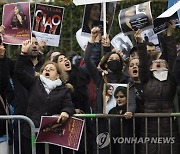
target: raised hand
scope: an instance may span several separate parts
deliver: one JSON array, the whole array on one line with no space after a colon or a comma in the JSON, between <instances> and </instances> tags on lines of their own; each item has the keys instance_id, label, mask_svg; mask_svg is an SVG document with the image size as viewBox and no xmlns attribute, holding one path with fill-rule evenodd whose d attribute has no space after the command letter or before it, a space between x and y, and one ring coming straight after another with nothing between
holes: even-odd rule
<instances>
[{"instance_id":1,"label":"raised hand","mask_svg":"<svg viewBox=\"0 0 180 154\"><path fill-rule=\"evenodd\" d=\"M93 27L91 30L91 36L89 41L90 43L94 43L97 37L99 37L100 33L100 28L98 27Z\"/></svg>"},{"instance_id":2,"label":"raised hand","mask_svg":"<svg viewBox=\"0 0 180 154\"><path fill-rule=\"evenodd\" d=\"M134 33L134 38L136 39L137 43L143 43L143 39L141 35L142 31L143 30L139 29Z\"/></svg>"},{"instance_id":3,"label":"raised hand","mask_svg":"<svg viewBox=\"0 0 180 154\"><path fill-rule=\"evenodd\" d=\"M109 35L103 35L102 38L101 42L104 47L110 47L110 42Z\"/></svg>"},{"instance_id":4,"label":"raised hand","mask_svg":"<svg viewBox=\"0 0 180 154\"><path fill-rule=\"evenodd\" d=\"M31 44L31 40L27 40L22 43L21 51L21 55L23 55L28 54L29 48Z\"/></svg>"},{"instance_id":5,"label":"raised hand","mask_svg":"<svg viewBox=\"0 0 180 154\"><path fill-rule=\"evenodd\" d=\"M171 21L168 23L167 34L167 36L172 36L173 33L176 26L175 22Z\"/></svg>"}]
</instances>

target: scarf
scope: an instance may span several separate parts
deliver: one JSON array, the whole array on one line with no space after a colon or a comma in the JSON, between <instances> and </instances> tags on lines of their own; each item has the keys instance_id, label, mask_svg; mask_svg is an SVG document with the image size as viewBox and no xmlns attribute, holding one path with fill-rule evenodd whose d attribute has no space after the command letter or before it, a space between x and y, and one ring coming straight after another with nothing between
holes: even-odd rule
<instances>
[{"instance_id":1,"label":"scarf","mask_svg":"<svg viewBox=\"0 0 180 154\"><path fill-rule=\"evenodd\" d=\"M58 86L62 85L62 81L59 79L53 81L47 78L42 75L40 75L40 79L45 89L48 94L54 89Z\"/></svg>"}]
</instances>

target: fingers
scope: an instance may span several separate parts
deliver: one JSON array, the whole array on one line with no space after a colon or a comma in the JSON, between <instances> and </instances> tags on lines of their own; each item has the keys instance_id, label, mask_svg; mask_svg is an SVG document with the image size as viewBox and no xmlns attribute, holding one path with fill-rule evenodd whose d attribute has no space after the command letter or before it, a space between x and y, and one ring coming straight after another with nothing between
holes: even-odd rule
<instances>
[{"instance_id":1,"label":"fingers","mask_svg":"<svg viewBox=\"0 0 180 154\"><path fill-rule=\"evenodd\" d=\"M27 53L29 48L31 44L31 40L27 40L23 42L22 45L21 51L24 53Z\"/></svg>"},{"instance_id":2,"label":"fingers","mask_svg":"<svg viewBox=\"0 0 180 154\"><path fill-rule=\"evenodd\" d=\"M63 124L69 117L69 114L65 112L62 112L59 117L57 121L58 123L62 121Z\"/></svg>"},{"instance_id":3,"label":"fingers","mask_svg":"<svg viewBox=\"0 0 180 154\"><path fill-rule=\"evenodd\" d=\"M85 114L84 111L83 111L79 109L75 109L76 114Z\"/></svg>"},{"instance_id":4,"label":"fingers","mask_svg":"<svg viewBox=\"0 0 180 154\"><path fill-rule=\"evenodd\" d=\"M102 38L101 42L103 46L109 47L110 45L110 40L108 35L104 35L103 37L102 35Z\"/></svg>"},{"instance_id":5,"label":"fingers","mask_svg":"<svg viewBox=\"0 0 180 154\"><path fill-rule=\"evenodd\" d=\"M132 118L133 114L132 116L132 112L126 112L124 115L126 119L128 119Z\"/></svg>"},{"instance_id":6,"label":"fingers","mask_svg":"<svg viewBox=\"0 0 180 154\"><path fill-rule=\"evenodd\" d=\"M139 30L135 31L134 36L138 43L143 43L143 39L141 35L142 34L142 30L141 29L137 29Z\"/></svg>"},{"instance_id":7,"label":"fingers","mask_svg":"<svg viewBox=\"0 0 180 154\"><path fill-rule=\"evenodd\" d=\"M0 33L3 34L4 34L5 30L5 28L2 24L0 27Z\"/></svg>"}]
</instances>

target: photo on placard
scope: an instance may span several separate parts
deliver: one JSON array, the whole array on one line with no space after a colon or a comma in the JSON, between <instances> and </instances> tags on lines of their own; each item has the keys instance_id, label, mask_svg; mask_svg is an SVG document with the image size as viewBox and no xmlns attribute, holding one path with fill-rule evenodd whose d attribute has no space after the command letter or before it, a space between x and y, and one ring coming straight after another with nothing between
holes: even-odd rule
<instances>
[{"instance_id":1,"label":"photo on placard","mask_svg":"<svg viewBox=\"0 0 180 154\"><path fill-rule=\"evenodd\" d=\"M117 108L121 108L123 109L123 113L125 113L127 110L127 84L110 83L106 83L104 86L103 93L103 111L106 115L107 114L113 110Z\"/></svg>"},{"instance_id":2,"label":"photo on placard","mask_svg":"<svg viewBox=\"0 0 180 154\"><path fill-rule=\"evenodd\" d=\"M36 138L35 142L38 143L44 143L53 144L59 146L60 146L74 150L78 150L79 148L80 143L83 130L84 126L84 120L79 118L71 117L64 123L62 122L57 122L58 117L56 116L42 116L41 119L39 131Z\"/></svg>"},{"instance_id":3,"label":"photo on placard","mask_svg":"<svg viewBox=\"0 0 180 154\"><path fill-rule=\"evenodd\" d=\"M122 10L120 10L119 17L119 24L122 32L127 35L132 34L139 29L146 29L151 28L153 27L153 23L151 11L150 2L147 2L143 3L136 5L130 7Z\"/></svg>"},{"instance_id":4,"label":"photo on placard","mask_svg":"<svg viewBox=\"0 0 180 154\"><path fill-rule=\"evenodd\" d=\"M82 35L90 35L92 27L99 27L102 34L103 34L103 4L101 3L96 3L94 4L89 4L85 5L83 18L82 27ZM107 33L109 33L113 22L116 6L116 2L110 2L106 3L106 29Z\"/></svg>"},{"instance_id":5,"label":"photo on placard","mask_svg":"<svg viewBox=\"0 0 180 154\"><path fill-rule=\"evenodd\" d=\"M111 41L112 46L113 46L116 51L122 51L123 55L123 57L122 57L124 60L129 57L130 50L132 49L133 45L131 41L128 36L127 36L122 33L117 34L114 38L113 36L113 39Z\"/></svg>"},{"instance_id":6,"label":"photo on placard","mask_svg":"<svg viewBox=\"0 0 180 154\"><path fill-rule=\"evenodd\" d=\"M177 12L172 15L173 16L161 18L156 18L154 21L154 29L153 30L155 34L159 34L166 30L168 26L168 22L173 21L174 21L176 25L179 25L180 22L178 16Z\"/></svg>"},{"instance_id":7,"label":"photo on placard","mask_svg":"<svg viewBox=\"0 0 180 154\"><path fill-rule=\"evenodd\" d=\"M107 2L106 5L106 21L107 25L106 23L107 27L107 34L109 34L113 23L115 12L116 6L116 2ZM101 5L102 9L101 7L101 16L100 21L104 22L103 21L103 10L102 12L103 8L103 5Z\"/></svg>"},{"instance_id":8,"label":"photo on placard","mask_svg":"<svg viewBox=\"0 0 180 154\"><path fill-rule=\"evenodd\" d=\"M47 46L59 46L59 43L61 34L62 24L64 12L64 7L55 6L51 5L41 4L36 4L35 7L33 23L33 27L32 31L33 35L37 38L38 42L43 41L45 41Z\"/></svg>"},{"instance_id":9,"label":"photo on placard","mask_svg":"<svg viewBox=\"0 0 180 154\"><path fill-rule=\"evenodd\" d=\"M82 25L82 32L88 34L92 33L91 32L92 27L93 29L94 24L96 24L100 22L101 8L101 3L97 3L95 4L89 4L85 5L84 11L84 15Z\"/></svg>"},{"instance_id":10,"label":"photo on placard","mask_svg":"<svg viewBox=\"0 0 180 154\"><path fill-rule=\"evenodd\" d=\"M160 45L159 40L157 34L155 34L153 29L149 29L142 31L142 34L141 35L144 41L147 42L152 42L155 46L159 46Z\"/></svg>"},{"instance_id":11,"label":"photo on placard","mask_svg":"<svg viewBox=\"0 0 180 154\"><path fill-rule=\"evenodd\" d=\"M3 37L3 42L7 44L17 45L21 45L23 41L27 40L31 38L31 28L30 9L30 3L26 2L17 2L19 3L14 3L6 4L3 6L2 25L4 25L5 29L5 31Z\"/></svg>"}]
</instances>

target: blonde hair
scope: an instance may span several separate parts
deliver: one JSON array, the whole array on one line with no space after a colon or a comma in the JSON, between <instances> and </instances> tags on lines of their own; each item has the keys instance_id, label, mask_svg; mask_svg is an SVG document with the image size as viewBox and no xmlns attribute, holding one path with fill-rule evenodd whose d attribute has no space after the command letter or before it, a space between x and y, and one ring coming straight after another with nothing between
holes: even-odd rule
<instances>
[{"instance_id":1,"label":"blonde hair","mask_svg":"<svg viewBox=\"0 0 180 154\"><path fill-rule=\"evenodd\" d=\"M58 65L57 63L50 61L46 61L48 62L45 62L43 66L42 66L40 70L40 73L41 75L45 67L49 64L50 64L54 65L56 69L58 74L59 74L59 77L64 84L67 82L68 78L68 77L67 73L62 70Z\"/></svg>"}]
</instances>

